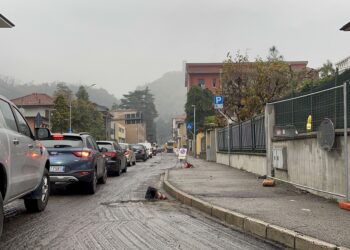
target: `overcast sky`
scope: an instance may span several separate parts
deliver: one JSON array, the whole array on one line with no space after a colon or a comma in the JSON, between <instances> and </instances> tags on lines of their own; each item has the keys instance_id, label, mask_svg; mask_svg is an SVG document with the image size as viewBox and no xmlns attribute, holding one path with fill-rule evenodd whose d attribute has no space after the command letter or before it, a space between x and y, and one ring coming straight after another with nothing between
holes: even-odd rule
<instances>
[{"instance_id":1,"label":"overcast sky","mask_svg":"<svg viewBox=\"0 0 350 250\"><path fill-rule=\"evenodd\" d=\"M245 50L253 60L257 55L265 56L270 46L275 45L287 60L308 60L311 67L318 67L328 59L334 62L350 55L350 32L342 32L338 29L350 20L350 0L327 0L295 0L291 1L267 0L123 0L0 0L0 12L17 26L12 29L0 29L0 74L13 77L23 83L32 81L36 83L58 81L64 81L72 83L94 84L105 88L118 97L140 85L155 80L168 71L181 70L183 61L194 62L222 62L228 51Z\"/></svg>"}]
</instances>

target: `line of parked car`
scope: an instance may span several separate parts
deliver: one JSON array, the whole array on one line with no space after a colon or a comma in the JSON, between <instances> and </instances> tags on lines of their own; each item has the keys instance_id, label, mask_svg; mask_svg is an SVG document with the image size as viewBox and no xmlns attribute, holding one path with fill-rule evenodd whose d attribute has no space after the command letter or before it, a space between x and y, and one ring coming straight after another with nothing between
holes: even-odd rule
<instances>
[{"instance_id":1,"label":"line of parked car","mask_svg":"<svg viewBox=\"0 0 350 250\"><path fill-rule=\"evenodd\" d=\"M150 143L133 144L119 143L112 141L96 141L89 133L75 133L53 134L46 128L37 128L34 135L26 120L17 107L4 97L0 96L0 237L2 232L4 217L3 206L19 198L23 199L28 212L39 212L45 210L49 197L51 184L77 183L83 186L86 193L95 194L98 183L105 184L108 175L117 176L126 172L129 166L135 165L137 160L146 161L158 152Z\"/></svg>"}]
</instances>

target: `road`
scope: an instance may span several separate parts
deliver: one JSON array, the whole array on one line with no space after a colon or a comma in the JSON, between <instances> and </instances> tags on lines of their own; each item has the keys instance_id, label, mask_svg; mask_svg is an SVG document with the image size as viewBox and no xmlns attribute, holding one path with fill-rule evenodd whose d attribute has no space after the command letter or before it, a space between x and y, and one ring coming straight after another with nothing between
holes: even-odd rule
<instances>
[{"instance_id":1,"label":"road","mask_svg":"<svg viewBox=\"0 0 350 250\"><path fill-rule=\"evenodd\" d=\"M75 187L59 188L55 189L45 212L36 214L29 214L25 212L24 203L20 200L5 206L5 218L4 231L0 244L0 249L123 249L273 249L277 249L277 247L228 228L194 210L171 199L166 201L148 202L144 201L145 191L149 185L160 187L160 175L166 169L175 166L175 157L171 154L164 154L153 158L144 163L138 162L136 166L128 168L128 172L119 177L110 177L105 185L99 185L97 193L93 196L81 194L81 190Z\"/></svg>"}]
</instances>

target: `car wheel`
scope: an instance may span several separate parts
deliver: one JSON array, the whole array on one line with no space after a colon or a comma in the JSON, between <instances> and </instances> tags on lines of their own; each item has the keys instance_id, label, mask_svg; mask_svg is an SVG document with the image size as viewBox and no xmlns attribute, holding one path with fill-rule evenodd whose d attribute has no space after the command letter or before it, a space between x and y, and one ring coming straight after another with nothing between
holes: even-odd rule
<instances>
[{"instance_id":1,"label":"car wheel","mask_svg":"<svg viewBox=\"0 0 350 250\"><path fill-rule=\"evenodd\" d=\"M0 236L1 238L3 227L4 216L3 211L3 201L1 191L0 193Z\"/></svg>"},{"instance_id":2,"label":"car wheel","mask_svg":"<svg viewBox=\"0 0 350 250\"><path fill-rule=\"evenodd\" d=\"M126 174L127 170L128 165L126 160L125 163L125 167L123 171L124 174L125 172Z\"/></svg>"},{"instance_id":3,"label":"car wheel","mask_svg":"<svg viewBox=\"0 0 350 250\"><path fill-rule=\"evenodd\" d=\"M91 181L85 184L86 186L86 193L89 194L95 194L97 187L97 177L96 168L93 172L93 176Z\"/></svg>"},{"instance_id":4,"label":"car wheel","mask_svg":"<svg viewBox=\"0 0 350 250\"><path fill-rule=\"evenodd\" d=\"M106 184L107 178L107 169L106 166L103 174L103 176L99 179L99 183L102 184Z\"/></svg>"},{"instance_id":5,"label":"car wheel","mask_svg":"<svg viewBox=\"0 0 350 250\"><path fill-rule=\"evenodd\" d=\"M120 164L117 168L117 169L114 173L115 176L120 176L121 172L121 168Z\"/></svg>"},{"instance_id":6,"label":"car wheel","mask_svg":"<svg viewBox=\"0 0 350 250\"><path fill-rule=\"evenodd\" d=\"M36 190L34 190L32 196L35 196L35 198L29 197L24 199L24 203L26 208L28 212L39 212L45 210L46 206L48 202L50 191L50 183L49 174L47 169L45 169L42 177L41 184L38 186Z\"/></svg>"}]
</instances>

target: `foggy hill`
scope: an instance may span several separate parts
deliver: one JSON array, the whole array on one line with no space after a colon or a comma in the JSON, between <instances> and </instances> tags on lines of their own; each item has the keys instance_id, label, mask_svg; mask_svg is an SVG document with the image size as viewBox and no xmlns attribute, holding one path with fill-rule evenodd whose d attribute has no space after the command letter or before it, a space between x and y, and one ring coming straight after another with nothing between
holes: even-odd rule
<instances>
[{"instance_id":1,"label":"foggy hill","mask_svg":"<svg viewBox=\"0 0 350 250\"><path fill-rule=\"evenodd\" d=\"M45 93L52 96L55 90L56 90L56 86L58 82L51 83L33 84L17 84L13 79L6 77L0 77L0 94L9 99L12 99L26 95L37 92L38 93ZM100 105L106 106L110 109L114 102L119 103L118 99L112 94L109 93L106 89L93 87L93 88L87 89L90 99L94 102ZM76 93L80 85L66 84L74 93Z\"/></svg>"},{"instance_id":2,"label":"foggy hill","mask_svg":"<svg viewBox=\"0 0 350 250\"><path fill-rule=\"evenodd\" d=\"M185 81L183 72L175 71L177 72L169 72L165 74L160 78L146 85L148 86L155 98L155 104L160 118L165 119L169 119L176 115L183 114L184 112L184 107L186 100L186 89L184 85Z\"/></svg>"},{"instance_id":3,"label":"foggy hill","mask_svg":"<svg viewBox=\"0 0 350 250\"><path fill-rule=\"evenodd\" d=\"M157 137L158 143L163 143L167 140L171 138L171 118L177 115L185 114L184 107L186 100L186 93L184 73L179 71L165 73L161 78L160 78L142 87L148 86L155 98L155 103L159 116L156 122L157 130Z\"/></svg>"}]
</instances>

